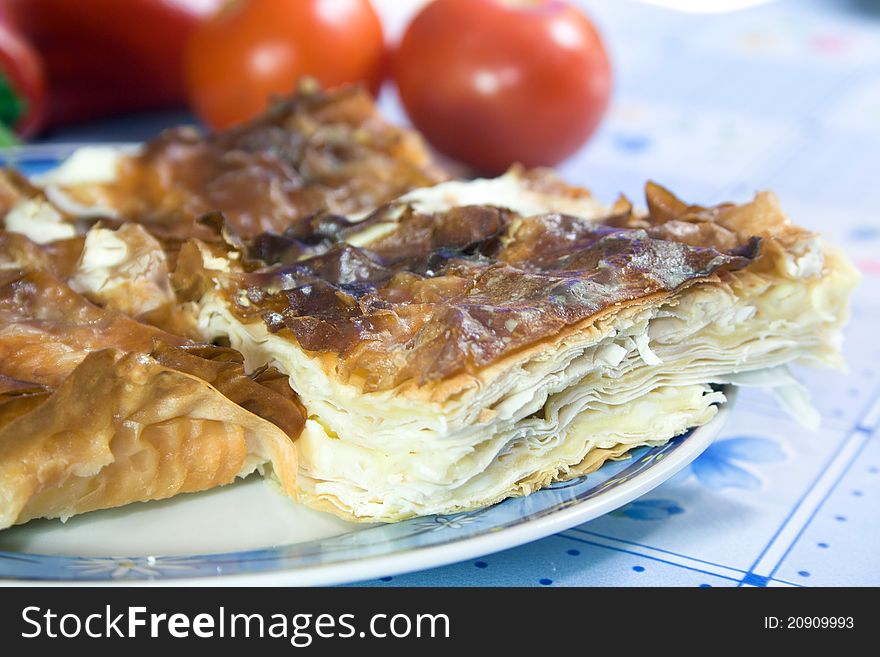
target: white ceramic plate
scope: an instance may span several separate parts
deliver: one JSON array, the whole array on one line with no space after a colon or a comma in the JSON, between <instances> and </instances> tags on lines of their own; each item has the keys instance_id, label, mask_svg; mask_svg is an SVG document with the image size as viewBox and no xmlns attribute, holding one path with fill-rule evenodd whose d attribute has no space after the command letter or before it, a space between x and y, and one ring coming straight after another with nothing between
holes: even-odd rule
<instances>
[{"instance_id":1,"label":"white ceramic plate","mask_svg":"<svg viewBox=\"0 0 880 657\"><path fill-rule=\"evenodd\" d=\"M729 412L735 389L727 387L728 399L712 422L658 447L637 449L629 460L609 463L593 474L478 511L445 516L431 516L389 525L354 524L299 506L275 490L274 485L255 477L219 489L75 517L67 522L40 520L0 532L0 583L46 582L153 584L327 585L370 579L453 563L509 548L562 531L616 509L648 492L684 468L713 442ZM70 147L22 148L4 158L33 176L54 167L71 151Z\"/></svg>"}]
</instances>

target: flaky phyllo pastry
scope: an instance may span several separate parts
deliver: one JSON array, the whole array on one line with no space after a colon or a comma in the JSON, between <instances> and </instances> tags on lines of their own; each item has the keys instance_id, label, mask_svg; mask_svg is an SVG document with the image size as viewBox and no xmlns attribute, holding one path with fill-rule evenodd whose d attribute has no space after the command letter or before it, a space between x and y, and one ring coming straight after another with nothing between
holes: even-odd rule
<instances>
[{"instance_id":1,"label":"flaky phyllo pastry","mask_svg":"<svg viewBox=\"0 0 880 657\"><path fill-rule=\"evenodd\" d=\"M0 183L5 226L0 243L0 528L35 517L56 517L225 484L256 469L273 474L285 492L307 505L352 519L389 521L476 508L587 473L641 445L657 445L711 419L724 399L721 384L765 385L805 420L813 419L787 363L841 367L840 335L856 273L841 253L786 219L773 196L764 192L745 205L689 206L654 184L647 185L647 212L638 212L623 198L610 209L546 171L514 170L499 179L445 183L415 135L383 124L363 94L344 92L334 95L303 93L253 124L210 138L176 130L133 154L87 151L33 185L11 173Z\"/></svg>"},{"instance_id":2,"label":"flaky phyllo pastry","mask_svg":"<svg viewBox=\"0 0 880 657\"><path fill-rule=\"evenodd\" d=\"M634 213L625 200L606 211L584 192L564 186L546 173L511 173L497 180L448 183L410 193L352 225L335 219L323 253L302 258L295 245L276 244L280 262L248 271L248 252L211 270L215 286L199 298L198 329L208 338L223 338L244 354L249 368L270 364L289 375L309 418L298 441L300 497L305 504L351 518L389 520L477 508L583 474L639 445L657 445L712 418L724 397L713 384L764 381L782 388L782 398L795 405L800 391L782 368L790 362L839 366L840 329L855 276L846 260L814 235L789 223L770 194L760 194L752 203L705 208L688 206L654 184L647 187L649 213Z\"/></svg>"},{"instance_id":3,"label":"flaky phyllo pastry","mask_svg":"<svg viewBox=\"0 0 880 657\"><path fill-rule=\"evenodd\" d=\"M302 428L302 410L288 386L280 387L277 373L267 368L246 377L238 352L210 345L200 345L135 321L118 312L94 305L52 273L35 268L34 259L22 258L28 250L38 251L21 236L0 233L0 528L39 517L65 517L84 512L216 487L268 465L288 494L295 495L296 452L293 441Z\"/></svg>"}]
</instances>

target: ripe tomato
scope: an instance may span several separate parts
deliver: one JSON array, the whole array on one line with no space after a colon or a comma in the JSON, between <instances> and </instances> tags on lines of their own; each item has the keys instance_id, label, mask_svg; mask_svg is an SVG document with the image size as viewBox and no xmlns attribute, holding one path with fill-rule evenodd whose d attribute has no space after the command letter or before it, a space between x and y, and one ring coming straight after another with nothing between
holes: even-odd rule
<instances>
[{"instance_id":1,"label":"ripe tomato","mask_svg":"<svg viewBox=\"0 0 880 657\"><path fill-rule=\"evenodd\" d=\"M325 88L353 82L365 82L375 91L381 83L385 56L383 32L379 19L368 0L234 0L217 14L197 28L188 45L186 56L186 70L190 100L198 116L214 129L221 129L251 118L264 110L271 96L291 93L302 76L314 76Z\"/></svg>"},{"instance_id":2,"label":"ripe tomato","mask_svg":"<svg viewBox=\"0 0 880 657\"><path fill-rule=\"evenodd\" d=\"M581 12L560 0L435 0L419 13L406 30L394 58L394 73L403 105L414 124L438 150L489 173L499 173L516 161L528 166L553 165L575 152L594 131L607 106L611 83L608 55L594 26Z\"/></svg>"}]
</instances>

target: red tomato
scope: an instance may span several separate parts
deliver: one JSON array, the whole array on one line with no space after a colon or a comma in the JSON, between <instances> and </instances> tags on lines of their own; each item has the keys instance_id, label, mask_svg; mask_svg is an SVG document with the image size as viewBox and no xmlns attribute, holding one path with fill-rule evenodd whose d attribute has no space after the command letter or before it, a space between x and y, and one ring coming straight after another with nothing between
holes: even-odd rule
<instances>
[{"instance_id":1,"label":"red tomato","mask_svg":"<svg viewBox=\"0 0 880 657\"><path fill-rule=\"evenodd\" d=\"M500 173L516 161L528 166L553 165L575 152L595 130L606 108L612 83L608 56L594 25L574 7L558 0L436 0L423 9L407 28L394 58L394 74L403 104L412 122L438 150L489 173Z\"/></svg>"},{"instance_id":2,"label":"red tomato","mask_svg":"<svg viewBox=\"0 0 880 657\"><path fill-rule=\"evenodd\" d=\"M381 23L368 0L238 0L230 4L196 30L189 43L186 55L186 69L190 100L198 116L214 129L221 129L253 117L263 111L271 97L292 92L301 76L313 76L325 87L339 86L344 83L363 82L376 91L381 83L385 51Z\"/></svg>"},{"instance_id":3,"label":"red tomato","mask_svg":"<svg viewBox=\"0 0 880 657\"><path fill-rule=\"evenodd\" d=\"M11 128L24 137L32 136L42 125L44 118L45 84L42 63L33 48L4 23L0 21L0 123ZM9 145L6 141L9 136L3 135L3 145Z\"/></svg>"}]
</instances>

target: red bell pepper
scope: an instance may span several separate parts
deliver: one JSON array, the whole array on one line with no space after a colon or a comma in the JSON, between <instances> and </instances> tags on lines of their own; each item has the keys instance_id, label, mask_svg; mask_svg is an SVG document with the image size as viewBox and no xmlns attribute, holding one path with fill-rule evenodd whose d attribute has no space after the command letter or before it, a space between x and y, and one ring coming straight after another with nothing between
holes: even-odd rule
<instances>
[{"instance_id":1,"label":"red bell pepper","mask_svg":"<svg viewBox=\"0 0 880 657\"><path fill-rule=\"evenodd\" d=\"M222 0L2 0L11 20L22 34L33 44L44 60L49 93L46 103L46 117L49 125L58 125L131 111L164 108L185 107L186 101L182 62L183 50L191 31L199 21L222 4Z\"/></svg>"}]
</instances>

